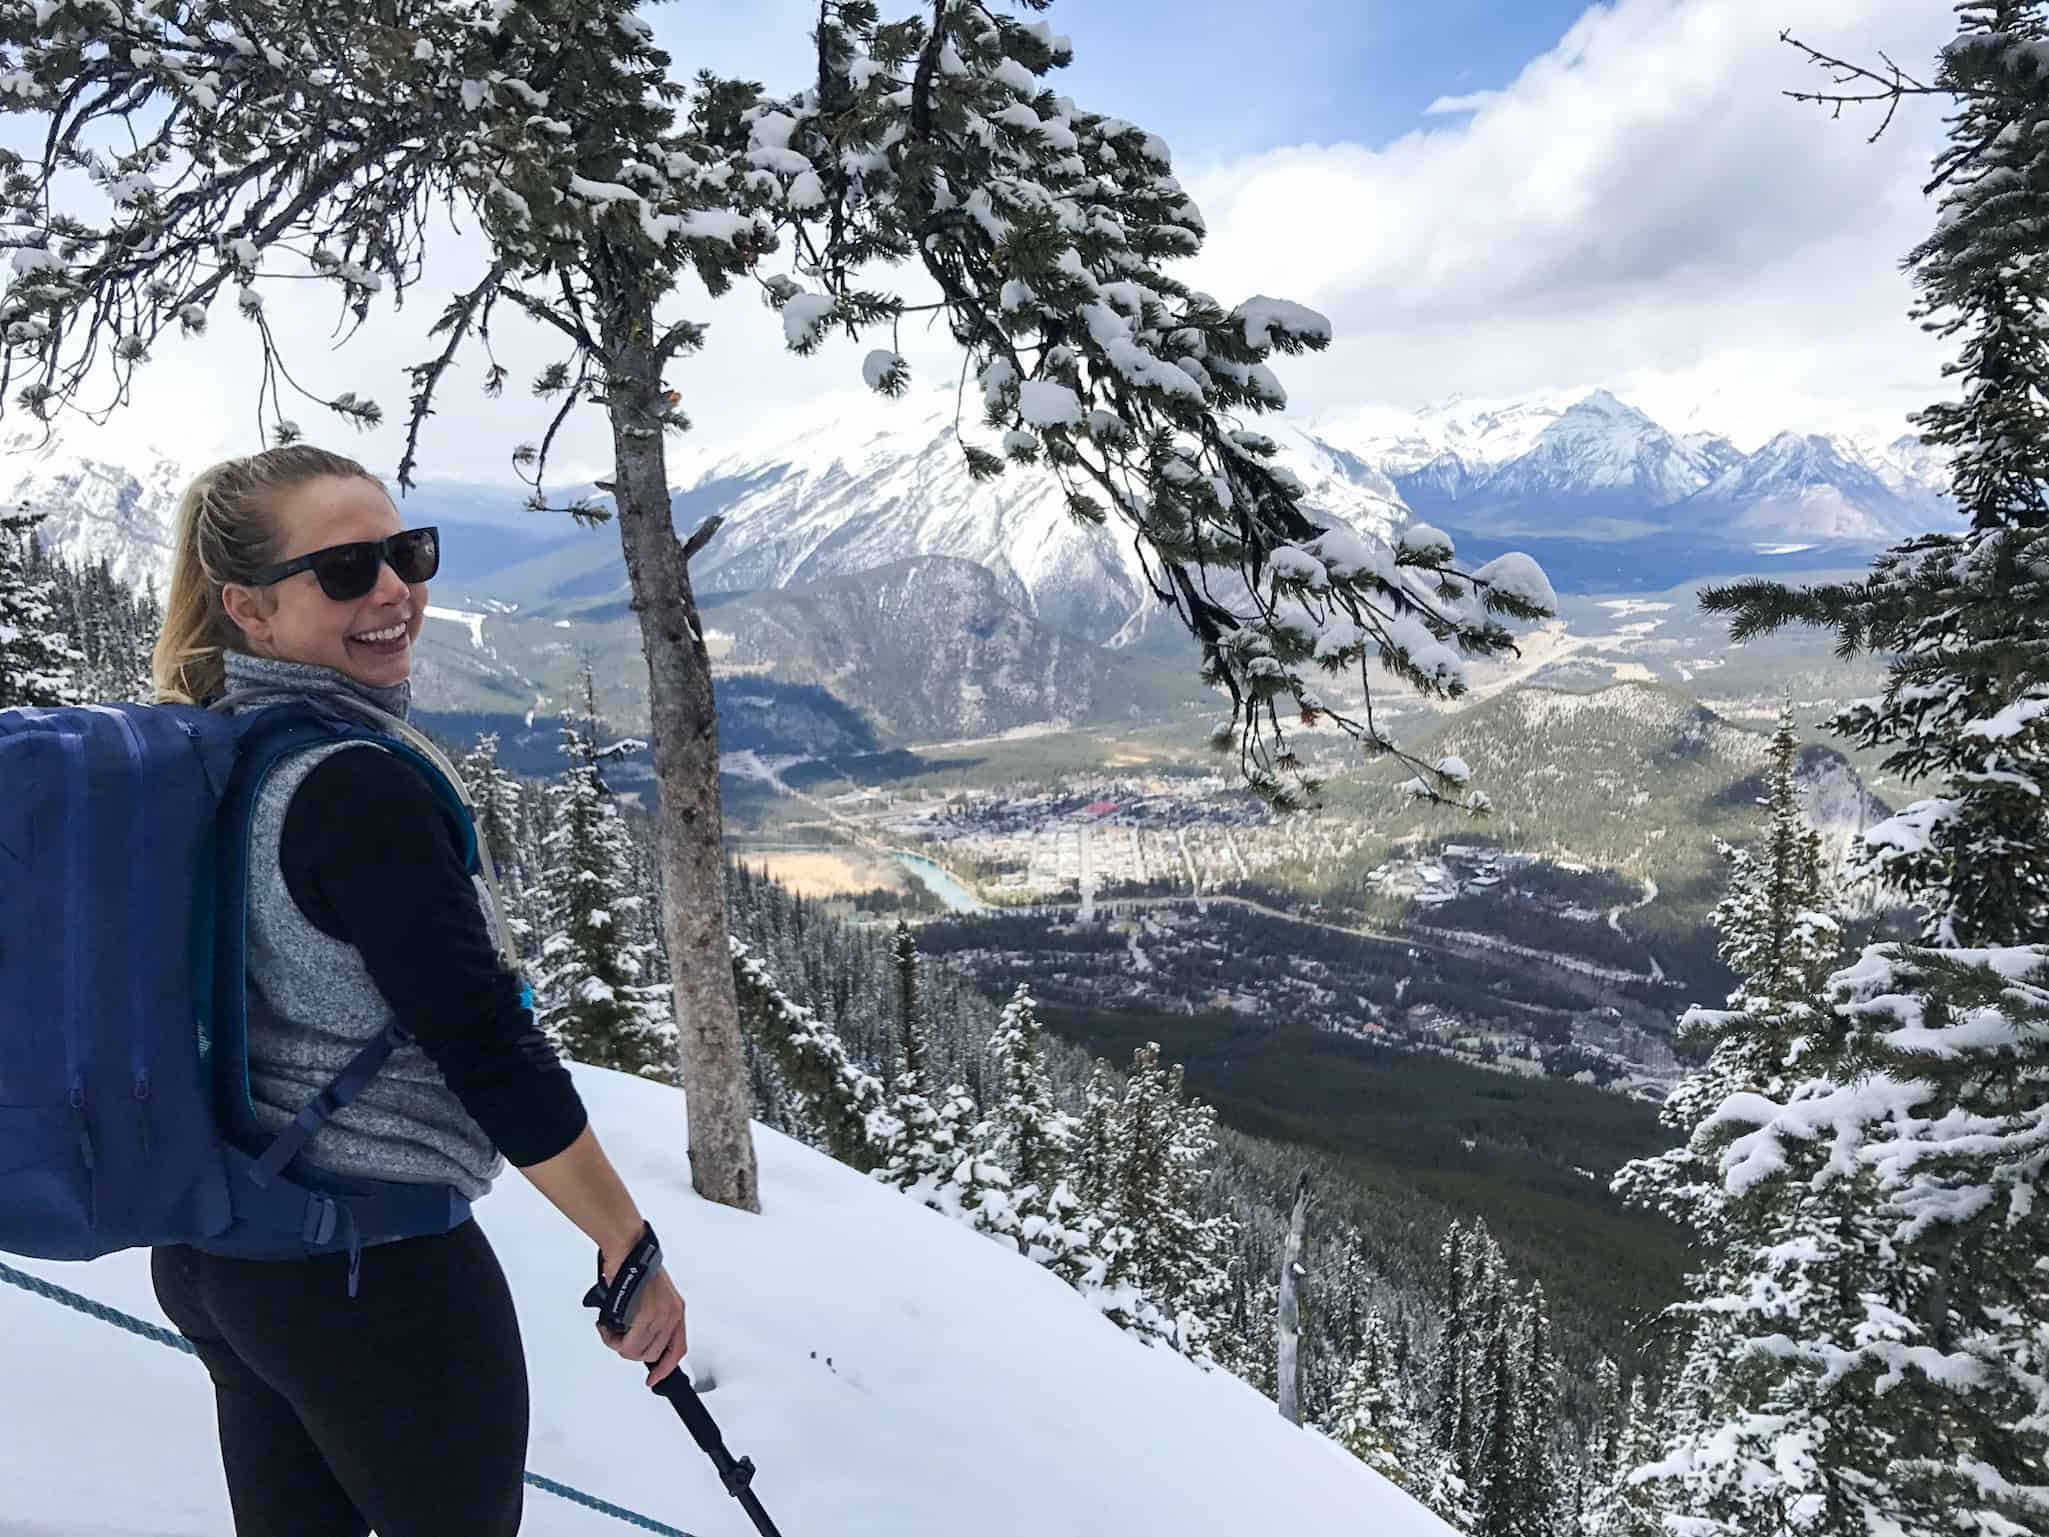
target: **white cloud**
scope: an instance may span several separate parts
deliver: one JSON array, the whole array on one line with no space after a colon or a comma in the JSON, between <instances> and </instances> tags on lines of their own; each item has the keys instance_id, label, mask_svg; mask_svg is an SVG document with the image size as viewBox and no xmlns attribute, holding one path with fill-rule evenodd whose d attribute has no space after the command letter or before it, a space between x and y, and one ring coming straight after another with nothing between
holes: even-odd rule
<instances>
[{"instance_id":1,"label":"white cloud","mask_svg":"<svg viewBox=\"0 0 2049 1537\"><path fill-rule=\"evenodd\" d=\"M1937 394L1943 350L1906 317L1910 288L1897 263L1933 220L1919 190L1942 125L1937 103L1911 102L1877 145L1865 142L1878 119L1838 121L1781 93L1816 81L1778 34L1783 26L1852 54L1928 60L1951 30L1943 8L1909 0L1624 0L1594 8L1505 88L1435 104L1439 115L1469 115L1420 129L1379 150L1348 143L1280 149L1187 174L1212 231L1196 277L1220 297L1276 292L1326 310L1338 329L1332 352L1283 371L1296 409L1318 415L1376 400L1415 405L1453 393L1500 396L1554 385L1620 386L1645 406L1751 438L1780 425L1903 430L1902 414Z\"/></svg>"},{"instance_id":2,"label":"white cloud","mask_svg":"<svg viewBox=\"0 0 2049 1537\"><path fill-rule=\"evenodd\" d=\"M1450 115L1474 112L1495 104L1505 94L1497 90L1483 90L1465 94L1441 96L1435 99L1424 108L1425 115Z\"/></svg>"}]
</instances>

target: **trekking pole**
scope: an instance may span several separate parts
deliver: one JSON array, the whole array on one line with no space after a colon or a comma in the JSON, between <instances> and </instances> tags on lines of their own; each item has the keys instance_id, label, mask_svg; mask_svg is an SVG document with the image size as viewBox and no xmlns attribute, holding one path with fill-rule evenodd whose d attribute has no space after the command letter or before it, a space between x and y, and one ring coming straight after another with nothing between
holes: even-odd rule
<instances>
[{"instance_id":1,"label":"trekking pole","mask_svg":"<svg viewBox=\"0 0 2049 1537\"><path fill-rule=\"evenodd\" d=\"M651 1388L654 1393L667 1399L697 1444L711 1460L726 1490L739 1503L763 1537L782 1537L750 1487L756 1469L750 1457L735 1458L726 1447L721 1433L688 1376L680 1366ZM584 1297L584 1305L598 1309L600 1326L609 1336L628 1333L644 1284L663 1268L660 1248L651 1225L644 1225L643 1234L608 1285L604 1280L600 1258L599 1280Z\"/></svg>"},{"instance_id":2,"label":"trekking pole","mask_svg":"<svg viewBox=\"0 0 2049 1537\"><path fill-rule=\"evenodd\" d=\"M704 1406L688 1375L679 1366L651 1390L669 1401L697 1444L712 1461L728 1493L738 1501L763 1537L781 1537L779 1532L750 1487L756 1469L750 1457L734 1458L725 1445L720 1430Z\"/></svg>"}]
</instances>

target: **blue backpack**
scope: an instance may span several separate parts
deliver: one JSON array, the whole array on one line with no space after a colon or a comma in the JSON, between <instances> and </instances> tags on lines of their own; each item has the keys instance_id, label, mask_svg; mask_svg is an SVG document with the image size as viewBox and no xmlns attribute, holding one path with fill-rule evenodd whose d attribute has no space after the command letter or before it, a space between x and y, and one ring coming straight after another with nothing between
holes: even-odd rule
<instances>
[{"instance_id":1,"label":"blue backpack","mask_svg":"<svg viewBox=\"0 0 2049 1537\"><path fill-rule=\"evenodd\" d=\"M406 1035L395 1025L370 1043L281 1133L260 1128L249 1100L245 1028L245 926L250 826L264 778L291 753L341 739L375 740L417 766L446 807L475 872L479 857L472 818L456 785L416 747L308 699L232 714L195 707L117 705L0 711L0 1252L76 1261L131 1247L184 1243L218 1255L278 1259L347 1251L351 1293L365 1242L450 1231L468 1216L468 1203L451 1186L348 1179L313 1166L302 1150L325 1121L359 1094Z\"/></svg>"}]
</instances>

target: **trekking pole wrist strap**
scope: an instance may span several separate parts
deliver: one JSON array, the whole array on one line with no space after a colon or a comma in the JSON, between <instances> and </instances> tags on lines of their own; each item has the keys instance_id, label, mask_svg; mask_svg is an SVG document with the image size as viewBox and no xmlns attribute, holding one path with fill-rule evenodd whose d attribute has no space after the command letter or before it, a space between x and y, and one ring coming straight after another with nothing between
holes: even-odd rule
<instances>
[{"instance_id":1,"label":"trekking pole wrist strap","mask_svg":"<svg viewBox=\"0 0 2049 1537\"><path fill-rule=\"evenodd\" d=\"M651 1225L644 1223L640 1236L607 1283L603 1272L604 1262L602 1250L598 1257L598 1281L585 1295L582 1305L598 1309L600 1327L610 1334L623 1335L629 1331L646 1285L663 1268L663 1257L658 1239Z\"/></svg>"}]
</instances>

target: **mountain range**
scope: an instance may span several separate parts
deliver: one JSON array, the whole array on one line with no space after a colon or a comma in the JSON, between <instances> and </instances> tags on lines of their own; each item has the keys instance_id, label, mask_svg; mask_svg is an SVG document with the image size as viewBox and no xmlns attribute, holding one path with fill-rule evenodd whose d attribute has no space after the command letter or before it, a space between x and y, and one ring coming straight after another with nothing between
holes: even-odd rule
<instances>
[{"instance_id":1,"label":"mountain range","mask_svg":"<svg viewBox=\"0 0 2049 1537\"><path fill-rule=\"evenodd\" d=\"M672 503L679 531L720 515L723 527L692 564L700 594L759 597L713 624L731 629L731 667L846 692L917 636L919 692L890 686L886 710L906 734L925 729L932 714L967 714L993 730L1050 713L1083 720L1124 689L1091 653L1102 647L1191 660L1186 639L1157 603L1130 535L1120 527L1076 524L1051 473L1022 466L984 483L967 476L959 442L987 436L972 413L958 423L951 393L928 393L893 403L870 394L824 398L745 437L681 442L671 452ZM1419 519L1445 529L1475 562L1513 548L1535 555L1562 594L1648 593L1735 573L1861 568L1876 547L1910 533L1956 526L1939 458L1913 438L1872 441L1786 430L1748 451L1714 433L1672 431L1605 389L1539 394L1506 401L1456 400L1418 411L1375 408L1311 422L1263 423L1320 516L1384 538ZM443 524L445 556L434 600L464 614L482 693L455 688L450 706L492 709L554 693L571 652L631 645L627 581L615 530L578 528L524 511L521 489L427 482L405 499L407 520ZM41 536L68 559L105 557L130 582L166 576L176 495L197 466L144 446L141 435L104 429L81 441L0 437L0 496L47 516ZM931 619L978 615L972 645L936 647Z\"/></svg>"}]
</instances>

